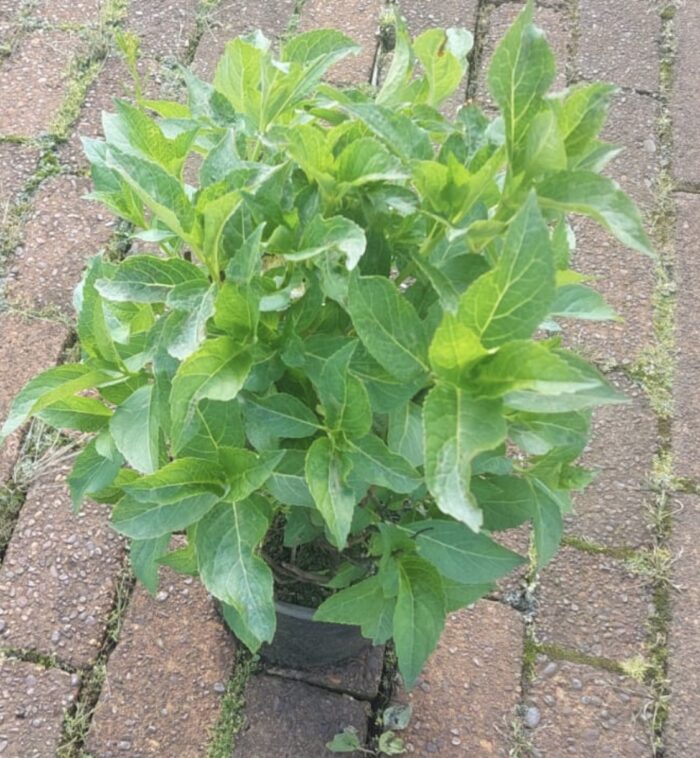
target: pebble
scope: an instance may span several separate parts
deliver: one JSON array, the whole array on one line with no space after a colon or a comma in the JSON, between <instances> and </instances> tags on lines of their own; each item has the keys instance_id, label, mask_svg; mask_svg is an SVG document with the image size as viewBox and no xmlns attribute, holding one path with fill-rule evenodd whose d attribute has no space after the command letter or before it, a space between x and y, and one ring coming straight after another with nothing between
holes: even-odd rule
<instances>
[{"instance_id":1,"label":"pebble","mask_svg":"<svg viewBox=\"0 0 700 758\"><path fill-rule=\"evenodd\" d=\"M119 742L117 746L119 750L129 750L131 747L131 743L128 741L124 740Z\"/></svg>"},{"instance_id":2,"label":"pebble","mask_svg":"<svg viewBox=\"0 0 700 758\"><path fill-rule=\"evenodd\" d=\"M533 729L539 725L541 718L541 713L537 707L532 706L527 709L524 720L525 724L528 728Z\"/></svg>"},{"instance_id":3,"label":"pebble","mask_svg":"<svg viewBox=\"0 0 700 758\"><path fill-rule=\"evenodd\" d=\"M222 683L220 682L216 682L213 686L214 691L218 693L224 693L226 690L226 686Z\"/></svg>"}]
</instances>

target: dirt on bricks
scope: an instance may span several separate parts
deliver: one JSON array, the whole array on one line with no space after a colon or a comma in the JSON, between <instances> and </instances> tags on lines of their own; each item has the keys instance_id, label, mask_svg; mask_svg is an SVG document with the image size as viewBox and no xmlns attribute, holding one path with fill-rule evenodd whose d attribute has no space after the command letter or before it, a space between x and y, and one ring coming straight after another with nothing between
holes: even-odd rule
<instances>
[{"instance_id":1,"label":"dirt on bricks","mask_svg":"<svg viewBox=\"0 0 700 758\"><path fill-rule=\"evenodd\" d=\"M531 567L500 588L499 596L451 616L439 647L410 694L395 688L394 699L412 702L413 716L405 737L409 755L558 757L567 755L683 758L700 754L698 617L700 440L700 358L696 294L700 287L700 5L690 0L541 0L535 12L558 56L558 87L602 78L619 86L605 136L626 148L606 169L639 204L661 255L657 262L627 251L591 225L578 223L574 267L592 278L621 316L621 321L566 326L567 340L590 355L632 402L598 412L586 461L601 471L599 477L577 501L566 523L567 547L539 574ZM261 671L247 678L248 666L237 666L236 645L200 584L165 571L155 598L138 586L131 597L121 597L125 547L107 524L107 510L93 505L72 517L63 471L52 468L14 496L26 497L0 569L0 756L55 756L76 704L87 717L70 758L85 750L94 756L207 756L214 733L223 729L236 745L225 753L248 758L325 757L325 742L350 725L365 739L377 688L385 700L390 694L381 654L323 672ZM30 375L59 361L70 336L72 292L88 259L111 241L116 225L104 210L82 198L90 186L78 136L100 136L102 110L110 110L113 97L134 97L130 73L116 52L115 30L139 35L144 93L153 98L179 85L174 65L191 60L200 76L210 77L228 38L258 28L275 41L294 28L337 27L357 40L363 51L332 70L335 83L366 85L390 63L379 33L387 0L142 0L37 0L26 5L0 0L0 238L5 246L0 272L0 420L11 397ZM414 35L436 24L465 26L475 33L473 68L463 92L489 108L485 73L497 39L522 5L514 0L405 0L403 12ZM61 142L52 132L80 73L70 66L98 32L104 64L81 101L70 104L77 117ZM6 482L19 450L20 433L0 455L0 476ZM83 693L80 682L103 680L101 692ZM674 410L662 409L659 393L673 394ZM513 544L525 552L528 536L523 532Z\"/></svg>"}]
</instances>

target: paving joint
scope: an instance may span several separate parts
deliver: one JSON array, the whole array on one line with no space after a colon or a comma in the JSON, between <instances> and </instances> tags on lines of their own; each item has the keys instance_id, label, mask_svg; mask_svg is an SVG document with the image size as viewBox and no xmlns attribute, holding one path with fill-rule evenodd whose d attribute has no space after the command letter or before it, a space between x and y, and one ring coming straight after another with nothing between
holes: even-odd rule
<instances>
[{"instance_id":1,"label":"paving joint","mask_svg":"<svg viewBox=\"0 0 700 758\"><path fill-rule=\"evenodd\" d=\"M113 604L109 614L101 645L96 660L91 666L78 670L82 674L78 694L71 708L64 714L61 738L57 752L57 758L80 758L84 756L83 747L86 740L92 717L106 677L107 663L112 652L117 646L125 613L134 590L136 579L131 569L129 556L126 555L116 582Z\"/></svg>"}]
</instances>

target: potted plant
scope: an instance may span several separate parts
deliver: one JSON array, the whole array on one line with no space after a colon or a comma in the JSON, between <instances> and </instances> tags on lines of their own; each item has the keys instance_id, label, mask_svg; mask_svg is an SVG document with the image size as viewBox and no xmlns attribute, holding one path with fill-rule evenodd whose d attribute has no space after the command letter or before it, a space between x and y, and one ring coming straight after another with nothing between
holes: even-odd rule
<instances>
[{"instance_id":1,"label":"potted plant","mask_svg":"<svg viewBox=\"0 0 700 758\"><path fill-rule=\"evenodd\" d=\"M538 565L548 562L558 546L572 490L585 486L591 475L575 463L588 441L591 408L622 399L597 370L561 344L559 320L610 318L613 312L569 265L574 240L567 213L587 214L628 246L651 253L638 213L624 193L600 172L617 149L597 138L614 88L603 84L583 84L549 95L555 72L554 58L528 4L496 50L488 72L489 89L501 113L491 120L471 104L449 120L438 110L464 79L472 37L465 29L431 29L412 41L399 21L392 63L378 91L337 89L321 81L331 65L358 48L337 30L310 31L283 42L277 55L261 33L230 42L210 85L185 72L188 102L116 102L116 113L104 116L105 141L86 140L96 198L134 226L136 238L158 244L160 253L92 259L75 297L81 361L52 368L31 380L16 398L2 432L6 436L31 416L86 435L68 482L76 509L85 497L112 505L113 528L130 539L136 575L154 591L158 564L196 575L222 606L233 632L253 651L276 637L275 597L315 606L314 621L355 626L376 645L393 638L401 673L410 687L439 638L447 613L474 601L525 559L498 544L493 534L531 521ZM184 546L170 549L172 534L184 533Z\"/></svg>"}]
</instances>

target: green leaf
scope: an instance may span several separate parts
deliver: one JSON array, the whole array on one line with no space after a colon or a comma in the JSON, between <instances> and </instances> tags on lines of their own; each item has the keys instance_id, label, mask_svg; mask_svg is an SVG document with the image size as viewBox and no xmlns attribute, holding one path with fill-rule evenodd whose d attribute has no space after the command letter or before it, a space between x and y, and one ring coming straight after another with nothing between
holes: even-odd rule
<instances>
[{"instance_id":1,"label":"green leaf","mask_svg":"<svg viewBox=\"0 0 700 758\"><path fill-rule=\"evenodd\" d=\"M613 308L606 303L601 295L591 288L581 284L567 284L557 288L555 298L551 308L550 315L554 317L575 318L579 319L599 321L616 319L617 315Z\"/></svg>"},{"instance_id":2,"label":"green leaf","mask_svg":"<svg viewBox=\"0 0 700 758\"><path fill-rule=\"evenodd\" d=\"M216 299L214 319L216 326L241 344L252 343L255 339L259 317L259 306L257 298L246 288L235 283L226 281L221 288Z\"/></svg>"},{"instance_id":3,"label":"green leaf","mask_svg":"<svg viewBox=\"0 0 700 758\"><path fill-rule=\"evenodd\" d=\"M111 145L107 154L107 165L118 172L153 215L169 229L195 247L199 247L198 235L192 231L195 223L194 209L180 181L155 163L121 151Z\"/></svg>"},{"instance_id":4,"label":"green leaf","mask_svg":"<svg viewBox=\"0 0 700 758\"><path fill-rule=\"evenodd\" d=\"M443 379L457 383L464 370L471 364L479 360L488 354L476 332L462 323L459 318L449 313L445 313L440 324L434 334L429 349L429 359L434 372Z\"/></svg>"},{"instance_id":5,"label":"green leaf","mask_svg":"<svg viewBox=\"0 0 700 758\"><path fill-rule=\"evenodd\" d=\"M583 409L597 404L621 402L622 397L593 366L563 350L553 350L543 343L522 340L510 343L502 348L493 356L479 364L473 378L475 385L485 396L505 396L504 401L510 407L517 410L557 413Z\"/></svg>"},{"instance_id":6,"label":"green leaf","mask_svg":"<svg viewBox=\"0 0 700 758\"><path fill-rule=\"evenodd\" d=\"M424 327L411 303L398 292L394 284L385 278L377 276L364 277L356 276L350 279L347 308L359 336L370 355L385 369L400 380L409 382L424 375L428 371L427 358L427 341Z\"/></svg>"},{"instance_id":7,"label":"green leaf","mask_svg":"<svg viewBox=\"0 0 700 758\"><path fill-rule=\"evenodd\" d=\"M415 466L422 466L424 462L422 416L422 410L416 403L408 402L389 412L388 420L387 447L393 452L398 454Z\"/></svg>"},{"instance_id":8,"label":"green leaf","mask_svg":"<svg viewBox=\"0 0 700 758\"><path fill-rule=\"evenodd\" d=\"M120 405L116 409L109 423L109 428L117 448L131 466L139 472L149 474L154 472L158 469L161 457L160 426L157 403L153 385L145 385L137 390Z\"/></svg>"},{"instance_id":9,"label":"green leaf","mask_svg":"<svg viewBox=\"0 0 700 758\"><path fill-rule=\"evenodd\" d=\"M532 518L534 514L534 506L532 492L528 481L519 477L506 475L477 477L472 480L472 490L484 514L484 528L490 531L500 531L517 527Z\"/></svg>"},{"instance_id":10,"label":"green leaf","mask_svg":"<svg viewBox=\"0 0 700 758\"><path fill-rule=\"evenodd\" d=\"M560 107L558 114L559 127L565 141L566 150L569 156L580 156L592 140L596 138L602 127L607 115L611 99L617 89L610 84L600 83L592 84L579 84L570 88Z\"/></svg>"},{"instance_id":11,"label":"green leaf","mask_svg":"<svg viewBox=\"0 0 700 758\"><path fill-rule=\"evenodd\" d=\"M350 529L356 501L355 494L347 483L348 465L339 455L328 438L323 437L316 440L307 451L305 466L305 474L307 483L317 508L324 519L333 538L333 542L338 549L344 549Z\"/></svg>"},{"instance_id":12,"label":"green leaf","mask_svg":"<svg viewBox=\"0 0 700 758\"><path fill-rule=\"evenodd\" d=\"M525 561L522 557L494 542L486 535L476 533L459 522L434 519L411 523L409 527L414 534L417 551L426 560L436 567L441 574L451 580L465 584L483 584L502 577Z\"/></svg>"},{"instance_id":13,"label":"green leaf","mask_svg":"<svg viewBox=\"0 0 700 758\"><path fill-rule=\"evenodd\" d=\"M538 567L542 567L552 558L559 546L563 532L563 523L560 505L551 492L543 483L537 480L530 480L534 503L533 523L534 527L534 540Z\"/></svg>"},{"instance_id":14,"label":"green leaf","mask_svg":"<svg viewBox=\"0 0 700 758\"><path fill-rule=\"evenodd\" d=\"M239 403L235 401L217 401L205 399L197 403L192 418L183 435L184 442L177 450L178 455L185 457L192 457L218 461L220 447L242 447L245 443L245 436Z\"/></svg>"},{"instance_id":15,"label":"green leaf","mask_svg":"<svg viewBox=\"0 0 700 758\"><path fill-rule=\"evenodd\" d=\"M426 483L440 510L469 526L475 533L481 527L483 515L469 488L471 475L471 461L479 453L494 448L506 438L506 427L500 402L487 399L478 399L453 386L437 384L427 397L423 409Z\"/></svg>"},{"instance_id":16,"label":"green leaf","mask_svg":"<svg viewBox=\"0 0 700 758\"><path fill-rule=\"evenodd\" d=\"M523 206L511 223L504 240L503 250L495 267L481 277L467 290L460 303L459 318L462 324L477 334L486 348L493 348L515 339L529 337L549 312L555 290L553 257L548 230L538 209L535 195L531 193Z\"/></svg>"},{"instance_id":17,"label":"green leaf","mask_svg":"<svg viewBox=\"0 0 700 758\"><path fill-rule=\"evenodd\" d=\"M193 543L189 541L186 545L175 550L163 554L157 558L157 563L171 568L176 572L191 576L198 576L198 569L196 553Z\"/></svg>"},{"instance_id":18,"label":"green leaf","mask_svg":"<svg viewBox=\"0 0 700 758\"><path fill-rule=\"evenodd\" d=\"M133 540L131 544L130 553L131 564L135 575L153 597L156 593L158 584L158 569L159 565L157 561L167 550L171 538L171 534L167 533L156 538L144 540Z\"/></svg>"},{"instance_id":19,"label":"green leaf","mask_svg":"<svg viewBox=\"0 0 700 758\"><path fill-rule=\"evenodd\" d=\"M224 447L220 449L219 454L220 461L230 486L229 497L233 500L238 501L243 500L263 486L283 456L283 451L270 451L258 455L249 450Z\"/></svg>"},{"instance_id":20,"label":"green leaf","mask_svg":"<svg viewBox=\"0 0 700 758\"><path fill-rule=\"evenodd\" d=\"M377 435L369 434L364 437L347 443L348 457L352 464L352 470L351 479L387 488L396 493L412 493L424 480L405 458L398 454L390 451L383 441Z\"/></svg>"},{"instance_id":21,"label":"green leaf","mask_svg":"<svg viewBox=\"0 0 700 758\"><path fill-rule=\"evenodd\" d=\"M344 432L351 437L362 437L368 433L372 424L372 411L368 395L361 381L348 372L351 359L357 344L355 340L328 357L317 382L318 395L324 409L326 425L329 429Z\"/></svg>"},{"instance_id":22,"label":"green leaf","mask_svg":"<svg viewBox=\"0 0 700 758\"><path fill-rule=\"evenodd\" d=\"M271 63L266 59L265 51L251 41L238 37L228 43L216 69L214 80L214 87L227 98L236 112L244 114L252 119L257 125L261 125L262 98L272 76Z\"/></svg>"},{"instance_id":23,"label":"green leaf","mask_svg":"<svg viewBox=\"0 0 700 758\"><path fill-rule=\"evenodd\" d=\"M427 105L438 107L456 91L467 70L467 55L473 47L473 38L471 33L465 29L452 28L446 30L434 28L424 32L414 40L414 50L422 65L428 85Z\"/></svg>"},{"instance_id":24,"label":"green leaf","mask_svg":"<svg viewBox=\"0 0 700 758\"><path fill-rule=\"evenodd\" d=\"M225 621L234 634L253 654L257 653L263 643L263 640L258 639L249 628L241 615L233 606L221 603L221 611Z\"/></svg>"},{"instance_id":25,"label":"green leaf","mask_svg":"<svg viewBox=\"0 0 700 758\"><path fill-rule=\"evenodd\" d=\"M446 599L446 609L448 613L456 611L470 605L494 590L494 585L490 584L462 584L442 577L443 588Z\"/></svg>"},{"instance_id":26,"label":"green leaf","mask_svg":"<svg viewBox=\"0 0 700 758\"><path fill-rule=\"evenodd\" d=\"M66 364L49 369L37 375L26 384L13 401L6 419L0 431L0 443L23 424L29 417L56 403L70 398L79 392L92 388L113 378L113 374L93 369L84 364Z\"/></svg>"},{"instance_id":27,"label":"green leaf","mask_svg":"<svg viewBox=\"0 0 700 758\"><path fill-rule=\"evenodd\" d=\"M207 340L198 351L193 354L180 365L172 382L170 397L172 428L172 435L176 448L184 442L182 435L185 428L192 418L197 404L200 400L207 399L225 401L234 399L242 387L252 365L250 354L242 350L236 341L228 337L220 337Z\"/></svg>"},{"instance_id":28,"label":"green leaf","mask_svg":"<svg viewBox=\"0 0 700 758\"><path fill-rule=\"evenodd\" d=\"M284 456L266 483L266 488L277 501L286 505L314 508L315 504L305 478L305 451L299 450L286 450Z\"/></svg>"},{"instance_id":29,"label":"green leaf","mask_svg":"<svg viewBox=\"0 0 700 758\"><path fill-rule=\"evenodd\" d=\"M354 752L362 749L362 745L355 727L349 726L344 729L343 732L336 734L331 741L326 743L326 747L330 752L337 753L341 753Z\"/></svg>"},{"instance_id":30,"label":"green leaf","mask_svg":"<svg viewBox=\"0 0 700 758\"><path fill-rule=\"evenodd\" d=\"M380 142L376 139L371 137L365 137L353 141L342 150L337 159L337 180L356 187L375 182L398 182L409 178L400 161Z\"/></svg>"},{"instance_id":31,"label":"green leaf","mask_svg":"<svg viewBox=\"0 0 700 758\"><path fill-rule=\"evenodd\" d=\"M644 230L642 219L635 205L613 180L590 171L576 170L558 172L546 178L537 188L540 203L543 208L569 213L577 213L589 216L611 232L620 242L629 247L651 256L655 256L651 243Z\"/></svg>"},{"instance_id":32,"label":"green leaf","mask_svg":"<svg viewBox=\"0 0 700 758\"><path fill-rule=\"evenodd\" d=\"M320 216L315 216L305 228L298 245L298 250L288 251L282 251L286 259L293 261L303 261L336 251L345 257L347 270L352 271L357 265L365 251L367 242L364 230L354 222L342 216L335 216L325 219Z\"/></svg>"},{"instance_id":33,"label":"green leaf","mask_svg":"<svg viewBox=\"0 0 700 758\"><path fill-rule=\"evenodd\" d=\"M506 142L511 156L517 152L527 133L527 126L542 107L542 98L554 80L556 72L554 58L544 33L532 23L533 13L533 3L529 2L500 42L493 56L488 71L488 82L490 93L498 105L505 121Z\"/></svg>"},{"instance_id":34,"label":"green leaf","mask_svg":"<svg viewBox=\"0 0 700 758\"><path fill-rule=\"evenodd\" d=\"M178 258L162 259L149 255L134 255L121 262L111 278L98 280L95 285L99 293L106 299L121 302L135 302L146 303L165 302L175 287L184 283L193 282L206 283L206 277L202 270L193 264Z\"/></svg>"},{"instance_id":35,"label":"green leaf","mask_svg":"<svg viewBox=\"0 0 700 758\"><path fill-rule=\"evenodd\" d=\"M39 418L50 426L61 429L70 429L83 432L94 432L106 427L113 412L99 401L93 398L79 396L77 397L70 397L53 403L36 414Z\"/></svg>"},{"instance_id":36,"label":"green leaf","mask_svg":"<svg viewBox=\"0 0 700 758\"><path fill-rule=\"evenodd\" d=\"M321 428L318 419L311 409L296 397L285 393L272 394L266 397L259 397L251 393L245 393L241 398L248 423L264 427L269 434L282 438L303 438L312 436Z\"/></svg>"},{"instance_id":37,"label":"green leaf","mask_svg":"<svg viewBox=\"0 0 700 758\"><path fill-rule=\"evenodd\" d=\"M376 576L372 576L337 592L327 599L319 606L314 615L314 621L354 625L361 626L363 636L372 639L377 628L377 622L382 616L387 605L392 601L384 596L380 579Z\"/></svg>"},{"instance_id":38,"label":"green leaf","mask_svg":"<svg viewBox=\"0 0 700 758\"><path fill-rule=\"evenodd\" d=\"M195 538L201 578L208 590L213 595L236 610L246 627L257 640L270 642L274 636L276 620L273 596L273 578L269 567L257 554L258 546L266 534L269 524L267 516L253 500L234 503L219 503L198 525Z\"/></svg>"},{"instance_id":39,"label":"green leaf","mask_svg":"<svg viewBox=\"0 0 700 758\"><path fill-rule=\"evenodd\" d=\"M215 464L195 459L184 458L171 462L157 472L123 484L123 489L127 494L116 506L112 514L112 524L117 531L135 539L149 539L182 529L198 521L226 494L227 488L221 468Z\"/></svg>"},{"instance_id":40,"label":"green leaf","mask_svg":"<svg viewBox=\"0 0 700 758\"><path fill-rule=\"evenodd\" d=\"M509 417L509 435L516 444L526 453L539 456L547 454L554 448L563 448L569 451L573 459L582 453L588 441L591 416L590 411L576 411L576 412L556 414L542 414L521 412Z\"/></svg>"},{"instance_id":41,"label":"green leaf","mask_svg":"<svg viewBox=\"0 0 700 758\"><path fill-rule=\"evenodd\" d=\"M216 293L216 287L200 280L195 280L175 286L168 296L168 305L176 311L177 320L172 322L172 326L168 329L167 342L168 353L179 360L184 360L196 351L207 335L207 324L209 320L215 313L214 305Z\"/></svg>"},{"instance_id":42,"label":"green leaf","mask_svg":"<svg viewBox=\"0 0 700 758\"><path fill-rule=\"evenodd\" d=\"M551 109L546 109L537 114L529 125L525 146L525 170L532 176L539 176L548 172L564 170L567 166L567 156L565 143L555 113Z\"/></svg>"},{"instance_id":43,"label":"green leaf","mask_svg":"<svg viewBox=\"0 0 700 758\"><path fill-rule=\"evenodd\" d=\"M72 503L74 512L77 512L84 499L89 495L104 489L114 481L123 463L122 457L117 453L109 457L105 457L98 452L96 440L92 440L80 453L76 458L67 480L70 490Z\"/></svg>"},{"instance_id":44,"label":"green leaf","mask_svg":"<svg viewBox=\"0 0 700 758\"><path fill-rule=\"evenodd\" d=\"M408 689L413 686L429 656L437 645L444 626L445 600L440 576L436 569L420 557L407 555L398 560L399 572L399 587L393 622L394 639L400 672Z\"/></svg>"},{"instance_id":45,"label":"green leaf","mask_svg":"<svg viewBox=\"0 0 700 758\"><path fill-rule=\"evenodd\" d=\"M400 380L386 370L369 355L362 345L354 353L350 368L352 373L362 381L368 393L373 410L377 413L387 413L405 404L421 390L425 384L425 375L408 382Z\"/></svg>"}]
</instances>

